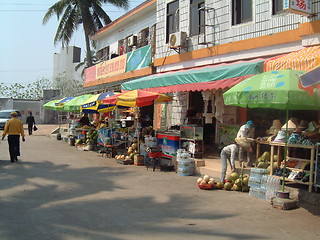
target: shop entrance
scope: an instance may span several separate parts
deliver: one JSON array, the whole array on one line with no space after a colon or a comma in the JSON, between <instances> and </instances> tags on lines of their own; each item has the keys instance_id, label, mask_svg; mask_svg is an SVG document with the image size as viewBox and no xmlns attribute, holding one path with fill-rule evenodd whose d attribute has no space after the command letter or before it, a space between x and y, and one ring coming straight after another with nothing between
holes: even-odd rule
<instances>
[{"instance_id":1,"label":"shop entrance","mask_svg":"<svg viewBox=\"0 0 320 240\"><path fill-rule=\"evenodd\" d=\"M150 105L148 106L140 107L140 118L141 124L143 128L146 127L153 126L153 121L154 109L154 105Z\"/></svg>"},{"instance_id":2,"label":"shop entrance","mask_svg":"<svg viewBox=\"0 0 320 240\"><path fill-rule=\"evenodd\" d=\"M194 91L196 92L190 92L189 95L189 109L195 109L197 113L197 116L199 116L201 120L197 122L199 122L203 128L203 137L204 153L207 154L214 153L215 149L215 133L216 119L214 118L212 119L212 123L205 123L205 118L203 117L204 109L204 103L202 95L202 93L198 91Z\"/></svg>"}]
</instances>

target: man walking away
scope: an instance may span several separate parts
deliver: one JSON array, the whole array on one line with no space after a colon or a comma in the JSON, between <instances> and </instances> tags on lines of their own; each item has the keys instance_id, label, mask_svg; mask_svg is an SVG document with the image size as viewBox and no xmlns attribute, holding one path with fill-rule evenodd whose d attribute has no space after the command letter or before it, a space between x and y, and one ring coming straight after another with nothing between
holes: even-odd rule
<instances>
[{"instance_id":1,"label":"man walking away","mask_svg":"<svg viewBox=\"0 0 320 240\"><path fill-rule=\"evenodd\" d=\"M28 117L26 119L26 124L28 124L28 129L29 135L32 135L33 126L35 125L35 120L33 115L32 117L32 112L30 112Z\"/></svg>"},{"instance_id":2,"label":"man walking away","mask_svg":"<svg viewBox=\"0 0 320 240\"><path fill-rule=\"evenodd\" d=\"M18 161L18 156L20 156L20 134L22 137L22 141L25 141L25 137L24 132L23 125L21 120L17 118L17 113L15 112L11 112L11 119L6 122L3 134L2 135L2 140L4 140L5 136L8 135L8 139L10 158L11 162Z\"/></svg>"}]
</instances>

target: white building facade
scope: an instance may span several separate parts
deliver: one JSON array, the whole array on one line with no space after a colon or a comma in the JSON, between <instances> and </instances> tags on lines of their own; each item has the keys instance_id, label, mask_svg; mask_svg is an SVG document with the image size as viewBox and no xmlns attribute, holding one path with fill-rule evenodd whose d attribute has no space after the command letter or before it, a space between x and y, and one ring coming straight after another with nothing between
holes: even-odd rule
<instances>
[{"instance_id":1,"label":"white building facade","mask_svg":"<svg viewBox=\"0 0 320 240\"><path fill-rule=\"evenodd\" d=\"M53 60L53 73L52 77L53 81L58 78L62 77L70 81L78 81L76 82L83 81L83 80L81 76L83 70L83 66L81 67L76 71L75 69L77 65L81 62L81 48L73 46L68 46L66 47L62 47L60 51L60 53L54 53Z\"/></svg>"}]
</instances>

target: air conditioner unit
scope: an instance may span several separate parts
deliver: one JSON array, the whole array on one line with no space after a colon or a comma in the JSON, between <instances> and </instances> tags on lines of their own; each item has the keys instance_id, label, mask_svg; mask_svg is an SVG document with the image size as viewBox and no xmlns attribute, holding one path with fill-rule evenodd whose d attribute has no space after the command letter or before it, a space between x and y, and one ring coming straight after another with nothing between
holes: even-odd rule
<instances>
[{"instance_id":1,"label":"air conditioner unit","mask_svg":"<svg viewBox=\"0 0 320 240\"><path fill-rule=\"evenodd\" d=\"M187 36L186 32L178 32L170 34L169 39L169 47L173 49L184 47L188 46L187 45Z\"/></svg>"},{"instance_id":2,"label":"air conditioner unit","mask_svg":"<svg viewBox=\"0 0 320 240\"><path fill-rule=\"evenodd\" d=\"M137 45L137 36L133 35L129 37L128 37L127 41L127 45L130 47L135 46L133 45Z\"/></svg>"}]
</instances>

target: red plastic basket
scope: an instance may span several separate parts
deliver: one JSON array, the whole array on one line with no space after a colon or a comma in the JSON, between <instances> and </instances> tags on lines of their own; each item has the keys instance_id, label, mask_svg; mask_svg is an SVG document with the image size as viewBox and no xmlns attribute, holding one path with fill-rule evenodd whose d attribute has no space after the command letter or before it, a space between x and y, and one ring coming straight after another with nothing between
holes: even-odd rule
<instances>
[{"instance_id":1,"label":"red plastic basket","mask_svg":"<svg viewBox=\"0 0 320 240\"><path fill-rule=\"evenodd\" d=\"M214 188L214 184L210 184L202 185L198 184L198 187L201 189L206 190L210 190Z\"/></svg>"},{"instance_id":2,"label":"red plastic basket","mask_svg":"<svg viewBox=\"0 0 320 240\"><path fill-rule=\"evenodd\" d=\"M149 153L149 157L154 158L160 158L162 156L162 152L149 152L148 155Z\"/></svg>"}]
</instances>

